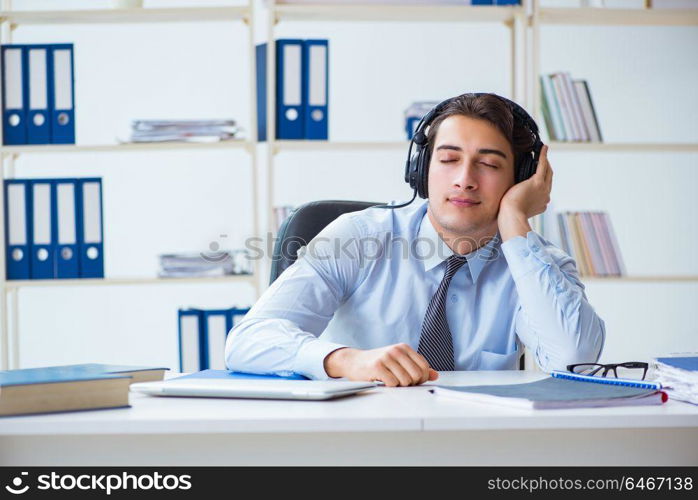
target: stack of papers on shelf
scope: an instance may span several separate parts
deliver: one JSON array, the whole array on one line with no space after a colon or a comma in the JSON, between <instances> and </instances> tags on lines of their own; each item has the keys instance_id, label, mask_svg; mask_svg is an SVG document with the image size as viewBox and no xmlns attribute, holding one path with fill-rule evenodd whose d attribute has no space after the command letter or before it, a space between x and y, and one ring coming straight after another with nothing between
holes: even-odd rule
<instances>
[{"instance_id":1,"label":"stack of papers on shelf","mask_svg":"<svg viewBox=\"0 0 698 500\"><path fill-rule=\"evenodd\" d=\"M652 365L653 379L664 387L671 398L688 402L694 404L698 404L698 356L685 356L683 357L674 357L656 358Z\"/></svg>"},{"instance_id":2,"label":"stack of papers on shelf","mask_svg":"<svg viewBox=\"0 0 698 500\"><path fill-rule=\"evenodd\" d=\"M219 251L214 254L210 253L193 253L165 254L160 256L160 277L180 278L191 277L216 277L230 275L252 275L252 269L248 254L245 250L226 251Z\"/></svg>"},{"instance_id":3,"label":"stack of papers on shelf","mask_svg":"<svg viewBox=\"0 0 698 500\"><path fill-rule=\"evenodd\" d=\"M628 379L618 379L586 376L554 371L551 377L529 383L506 385L468 386L436 386L431 391L434 395L475 402L501 405L524 409L551 409L645 405L659 405L667 400L667 394L661 390L660 384L651 383Z\"/></svg>"},{"instance_id":4,"label":"stack of papers on shelf","mask_svg":"<svg viewBox=\"0 0 698 500\"><path fill-rule=\"evenodd\" d=\"M139 143L168 142L215 142L232 139L239 138L240 129L234 120L134 120L131 125L131 131L130 142Z\"/></svg>"}]
</instances>

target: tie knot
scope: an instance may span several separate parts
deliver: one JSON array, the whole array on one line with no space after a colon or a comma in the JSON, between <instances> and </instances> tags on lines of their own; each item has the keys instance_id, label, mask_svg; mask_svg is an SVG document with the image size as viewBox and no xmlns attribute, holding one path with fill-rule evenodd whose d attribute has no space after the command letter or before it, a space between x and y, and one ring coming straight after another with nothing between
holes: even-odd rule
<instances>
[{"instance_id":1,"label":"tie knot","mask_svg":"<svg viewBox=\"0 0 698 500\"><path fill-rule=\"evenodd\" d=\"M446 276L452 277L459 270L462 265L466 263L466 257L454 254L447 259L447 263Z\"/></svg>"}]
</instances>

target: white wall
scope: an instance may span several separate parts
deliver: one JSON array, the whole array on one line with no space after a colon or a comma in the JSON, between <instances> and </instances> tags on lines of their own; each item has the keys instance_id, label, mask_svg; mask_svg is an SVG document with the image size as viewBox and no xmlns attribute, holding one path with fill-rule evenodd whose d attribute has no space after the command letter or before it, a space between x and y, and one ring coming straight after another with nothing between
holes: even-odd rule
<instances>
[{"instance_id":1,"label":"white wall","mask_svg":"<svg viewBox=\"0 0 698 500\"><path fill-rule=\"evenodd\" d=\"M77 135L80 144L108 143L135 118L235 118L247 126L250 116L247 32L242 23L21 27L14 32L14 42L75 42ZM156 273L158 253L206 249L211 241L238 248L251 231L250 158L245 152L202 152L97 153L24 155L17 161L17 177L62 176L102 176L104 180L105 254L107 276L152 276ZM384 141L403 140L403 109L413 100L437 100L467 91L490 91L510 96L510 41L508 28L498 25L367 23L283 23L278 26L277 37L330 38L330 135L333 140ZM698 142L695 48L698 44L697 27L544 27L542 34L542 72L565 70L589 82L606 142ZM23 289L20 293L21 366L95 361L176 366L176 309L181 306L219 307L250 304L253 292L245 285L208 285ZM698 274L695 189L698 185L698 156L694 153L575 153L549 150L554 171L553 210L607 210L612 217L629 274ZM609 328L605 360L645 359L664 352L698 350L698 283L589 283L587 293ZM405 152L359 152L283 153L277 156L274 203L296 205L309 200L334 198L371 200L408 199L411 193L402 180ZM13 6L55 8L55 2L14 1ZM74 1L69 6L106 4ZM146 2L146 5L170 5L176 2Z\"/></svg>"}]
</instances>

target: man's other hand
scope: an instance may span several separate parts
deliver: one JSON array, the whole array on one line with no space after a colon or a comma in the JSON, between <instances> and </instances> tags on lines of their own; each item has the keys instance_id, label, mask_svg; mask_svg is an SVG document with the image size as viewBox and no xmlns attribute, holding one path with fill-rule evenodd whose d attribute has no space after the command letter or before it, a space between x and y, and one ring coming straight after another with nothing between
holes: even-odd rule
<instances>
[{"instance_id":1,"label":"man's other hand","mask_svg":"<svg viewBox=\"0 0 698 500\"><path fill-rule=\"evenodd\" d=\"M351 380L381 381L388 387L417 385L438 379L438 373L431 368L425 358L405 343L401 343L370 350L363 350L351 348L342 348L334 351L327 356L324 361L324 367L327 374L331 377L345 377Z\"/></svg>"}]
</instances>

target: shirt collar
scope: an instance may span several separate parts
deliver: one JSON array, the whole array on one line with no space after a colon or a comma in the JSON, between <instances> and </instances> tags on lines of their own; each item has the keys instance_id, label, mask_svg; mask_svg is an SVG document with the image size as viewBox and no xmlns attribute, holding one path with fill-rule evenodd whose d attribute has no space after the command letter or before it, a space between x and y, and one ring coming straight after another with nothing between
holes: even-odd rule
<instances>
[{"instance_id":1,"label":"shirt collar","mask_svg":"<svg viewBox=\"0 0 698 500\"><path fill-rule=\"evenodd\" d=\"M418 233L417 253L417 257L423 261L425 271L429 271L450 257L454 253L441 238L432 224L426 212L425 212L421 221ZM488 243L465 256L467 260L466 265L468 269L473 283L476 283L479 276L484 267L490 260L494 260L499 253L496 252L497 247L501 244L501 238L498 231L495 236Z\"/></svg>"}]
</instances>

